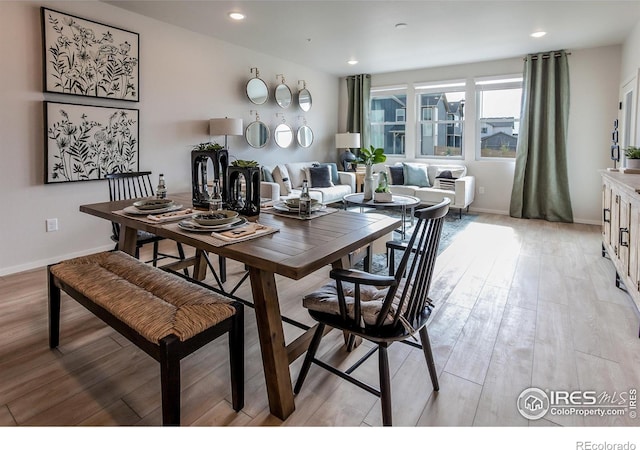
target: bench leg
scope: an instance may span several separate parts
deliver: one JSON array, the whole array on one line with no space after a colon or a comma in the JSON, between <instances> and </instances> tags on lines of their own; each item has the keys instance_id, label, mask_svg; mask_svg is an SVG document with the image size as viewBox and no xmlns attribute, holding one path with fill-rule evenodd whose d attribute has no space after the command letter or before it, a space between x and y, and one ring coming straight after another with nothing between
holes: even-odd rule
<instances>
[{"instance_id":1,"label":"bench leg","mask_svg":"<svg viewBox=\"0 0 640 450\"><path fill-rule=\"evenodd\" d=\"M161 390L163 425L180 425L180 358L177 351L180 344L179 340L175 335L171 335L164 338L160 341Z\"/></svg>"},{"instance_id":2,"label":"bench leg","mask_svg":"<svg viewBox=\"0 0 640 450\"><path fill-rule=\"evenodd\" d=\"M240 411L244 405L244 306L238 303L234 305L236 313L232 319L232 326L229 335L230 366L232 390L232 406L235 411Z\"/></svg>"},{"instance_id":3,"label":"bench leg","mask_svg":"<svg viewBox=\"0 0 640 450\"><path fill-rule=\"evenodd\" d=\"M50 272L51 265L48 268L48 285L49 319L49 344L50 348L56 348L59 344L60 316L60 301L61 297L60 288L54 284L54 275Z\"/></svg>"}]
</instances>

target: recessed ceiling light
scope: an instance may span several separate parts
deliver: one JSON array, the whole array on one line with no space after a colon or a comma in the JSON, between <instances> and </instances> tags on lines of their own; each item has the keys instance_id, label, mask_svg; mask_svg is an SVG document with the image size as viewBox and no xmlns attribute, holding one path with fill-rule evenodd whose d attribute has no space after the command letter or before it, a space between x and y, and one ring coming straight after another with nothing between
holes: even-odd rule
<instances>
[{"instance_id":1,"label":"recessed ceiling light","mask_svg":"<svg viewBox=\"0 0 640 450\"><path fill-rule=\"evenodd\" d=\"M408 27L409 26L405 23L397 23L396 25L395 23L395 28L398 29L404 29Z\"/></svg>"},{"instance_id":2,"label":"recessed ceiling light","mask_svg":"<svg viewBox=\"0 0 640 450\"><path fill-rule=\"evenodd\" d=\"M231 19L236 20L243 20L245 17L245 15L239 12L231 12L227 14Z\"/></svg>"},{"instance_id":3,"label":"recessed ceiling light","mask_svg":"<svg viewBox=\"0 0 640 450\"><path fill-rule=\"evenodd\" d=\"M538 31L530 34L531 37L538 38L542 37L546 35L546 32L544 31Z\"/></svg>"},{"instance_id":4,"label":"recessed ceiling light","mask_svg":"<svg viewBox=\"0 0 640 450\"><path fill-rule=\"evenodd\" d=\"M353 65L358 64L358 61L354 59L351 59L347 61L348 64Z\"/></svg>"}]
</instances>

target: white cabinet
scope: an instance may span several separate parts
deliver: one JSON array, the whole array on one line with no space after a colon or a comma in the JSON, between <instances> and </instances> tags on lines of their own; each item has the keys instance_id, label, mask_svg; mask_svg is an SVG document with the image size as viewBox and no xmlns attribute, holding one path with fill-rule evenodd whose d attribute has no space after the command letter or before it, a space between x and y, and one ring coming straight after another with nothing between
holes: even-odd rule
<instances>
[{"instance_id":1,"label":"white cabinet","mask_svg":"<svg viewBox=\"0 0 640 450\"><path fill-rule=\"evenodd\" d=\"M608 254L616 269L617 275L616 284L622 283L638 308L640 308L640 175L603 171L602 196L602 230L603 254Z\"/></svg>"}]
</instances>

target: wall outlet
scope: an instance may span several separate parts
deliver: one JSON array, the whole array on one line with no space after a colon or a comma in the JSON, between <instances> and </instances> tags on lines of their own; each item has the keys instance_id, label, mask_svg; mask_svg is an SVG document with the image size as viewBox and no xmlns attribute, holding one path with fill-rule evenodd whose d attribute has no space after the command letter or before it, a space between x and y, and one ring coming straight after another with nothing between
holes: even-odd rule
<instances>
[{"instance_id":1,"label":"wall outlet","mask_svg":"<svg viewBox=\"0 0 640 450\"><path fill-rule=\"evenodd\" d=\"M479 194L485 194L485 187L481 186L478 189Z\"/></svg>"},{"instance_id":2,"label":"wall outlet","mask_svg":"<svg viewBox=\"0 0 640 450\"><path fill-rule=\"evenodd\" d=\"M46 219L46 230L47 232L51 232L58 231L58 220L57 218L54 218L50 219Z\"/></svg>"}]
</instances>

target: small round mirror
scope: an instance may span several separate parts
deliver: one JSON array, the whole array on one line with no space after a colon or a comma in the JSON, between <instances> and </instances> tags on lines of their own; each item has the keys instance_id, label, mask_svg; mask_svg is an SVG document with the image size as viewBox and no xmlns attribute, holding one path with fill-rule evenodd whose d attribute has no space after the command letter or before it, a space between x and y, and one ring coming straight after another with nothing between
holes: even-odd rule
<instances>
[{"instance_id":1,"label":"small round mirror","mask_svg":"<svg viewBox=\"0 0 640 450\"><path fill-rule=\"evenodd\" d=\"M282 83L277 86L275 90L275 99L278 105L282 108L286 108L290 106L292 99L292 94L290 88L286 84Z\"/></svg>"},{"instance_id":2,"label":"small round mirror","mask_svg":"<svg viewBox=\"0 0 640 450\"><path fill-rule=\"evenodd\" d=\"M245 131L245 137L249 145L254 148L259 148L263 147L267 144L269 137L270 133L268 128L263 122L259 121L254 121L248 125Z\"/></svg>"},{"instance_id":3,"label":"small round mirror","mask_svg":"<svg viewBox=\"0 0 640 450\"><path fill-rule=\"evenodd\" d=\"M298 102L300 107L303 111L308 112L311 108L312 104L312 100L311 95L308 89L304 88L305 89L300 90L298 94Z\"/></svg>"},{"instance_id":4,"label":"small round mirror","mask_svg":"<svg viewBox=\"0 0 640 450\"><path fill-rule=\"evenodd\" d=\"M281 123L275 128L274 137L276 143L279 147L284 148L289 147L293 140L293 131L290 126L285 123Z\"/></svg>"},{"instance_id":5,"label":"small round mirror","mask_svg":"<svg viewBox=\"0 0 640 450\"><path fill-rule=\"evenodd\" d=\"M306 148L310 147L313 142L313 133L310 127L305 125L297 129L297 136L296 134L298 145L301 147Z\"/></svg>"},{"instance_id":6,"label":"small round mirror","mask_svg":"<svg viewBox=\"0 0 640 450\"><path fill-rule=\"evenodd\" d=\"M246 91L247 96L252 103L260 105L265 103L268 98L268 88L265 82L261 79L256 77L251 79L247 82Z\"/></svg>"}]
</instances>

